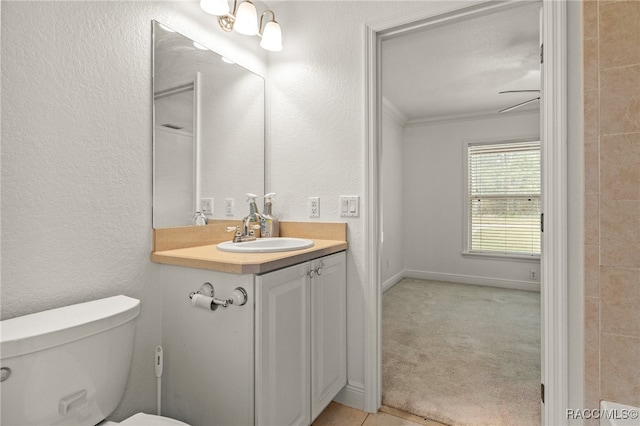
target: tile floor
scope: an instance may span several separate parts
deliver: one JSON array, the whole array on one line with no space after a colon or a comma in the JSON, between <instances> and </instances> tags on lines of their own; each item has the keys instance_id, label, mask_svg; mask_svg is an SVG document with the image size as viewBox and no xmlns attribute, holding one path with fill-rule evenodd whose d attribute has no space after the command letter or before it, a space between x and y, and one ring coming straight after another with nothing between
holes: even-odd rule
<instances>
[{"instance_id":1,"label":"tile floor","mask_svg":"<svg viewBox=\"0 0 640 426\"><path fill-rule=\"evenodd\" d=\"M444 426L440 423L425 419L387 407L382 406L378 413L372 414L361 411L335 402L331 402L315 421L312 426Z\"/></svg>"}]
</instances>

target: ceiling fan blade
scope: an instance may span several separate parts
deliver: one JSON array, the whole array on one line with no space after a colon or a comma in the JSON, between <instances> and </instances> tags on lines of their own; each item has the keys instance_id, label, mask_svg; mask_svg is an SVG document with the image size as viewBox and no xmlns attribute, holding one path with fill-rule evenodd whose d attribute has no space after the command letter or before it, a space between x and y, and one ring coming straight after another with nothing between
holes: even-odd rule
<instances>
[{"instance_id":1,"label":"ceiling fan blade","mask_svg":"<svg viewBox=\"0 0 640 426\"><path fill-rule=\"evenodd\" d=\"M540 90L510 90L506 91L500 91L499 94L511 93L515 93L532 92L540 92Z\"/></svg>"},{"instance_id":2,"label":"ceiling fan blade","mask_svg":"<svg viewBox=\"0 0 640 426\"><path fill-rule=\"evenodd\" d=\"M541 97L536 97L518 104L514 105L504 109L500 110L499 113L504 113L510 111L528 104L539 100L540 98Z\"/></svg>"}]
</instances>

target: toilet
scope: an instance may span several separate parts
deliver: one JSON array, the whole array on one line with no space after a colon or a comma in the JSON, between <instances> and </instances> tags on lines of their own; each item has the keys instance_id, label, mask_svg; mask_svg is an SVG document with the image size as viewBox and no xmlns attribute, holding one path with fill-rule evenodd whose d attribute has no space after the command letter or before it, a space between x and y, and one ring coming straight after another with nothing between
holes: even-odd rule
<instances>
[{"instance_id":1,"label":"toilet","mask_svg":"<svg viewBox=\"0 0 640 426\"><path fill-rule=\"evenodd\" d=\"M117 407L123 395L131 363L135 330L134 320L140 313L140 300L121 295L45 311L0 322L0 386L2 423L8 425L112 426L189 426L185 423L160 416L138 413L119 423L104 421Z\"/></svg>"}]
</instances>

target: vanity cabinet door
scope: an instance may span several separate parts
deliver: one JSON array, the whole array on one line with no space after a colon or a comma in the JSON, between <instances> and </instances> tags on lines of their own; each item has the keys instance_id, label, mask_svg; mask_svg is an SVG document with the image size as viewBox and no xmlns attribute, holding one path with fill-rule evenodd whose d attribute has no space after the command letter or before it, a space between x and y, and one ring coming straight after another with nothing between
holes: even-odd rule
<instances>
[{"instance_id":1,"label":"vanity cabinet door","mask_svg":"<svg viewBox=\"0 0 640 426\"><path fill-rule=\"evenodd\" d=\"M318 416L345 385L347 380L346 361L346 259L346 253L342 252L316 260L311 263L311 269L315 272L311 281L311 363L312 369L311 386L311 415L312 422Z\"/></svg>"},{"instance_id":2,"label":"vanity cabinet door","mask_svg":"<svg viewBox=\"0 0 640 426\"><path fill-rule=\"evenodd\" d=\"M255 411L256 425L272 425L276 426L295 425L307 426L311 423L310 414L310 306L309 277L310 263L301 264L256 277L256 382Z\"/></svg>"}]
</instances>

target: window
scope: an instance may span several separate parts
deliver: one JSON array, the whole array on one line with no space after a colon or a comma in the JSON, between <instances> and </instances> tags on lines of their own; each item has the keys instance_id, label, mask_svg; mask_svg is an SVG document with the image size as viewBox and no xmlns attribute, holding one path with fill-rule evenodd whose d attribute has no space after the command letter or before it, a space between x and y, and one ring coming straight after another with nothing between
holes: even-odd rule
<instances>
[{"instance_id":1,"label":"window","mask_svg":"<svg viewBox=\"0 0 640 426\"><path fill-rule=\"evenodd\" d=\"M467 193L467 250L469 254L487 254L511 256L538 256L540 252L540 193L541 183L540 160L540 141L535 141L468 144Z\"/></svg>"}]
</instances>

